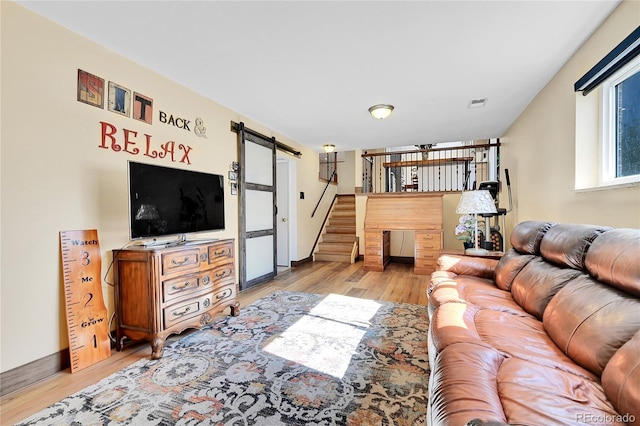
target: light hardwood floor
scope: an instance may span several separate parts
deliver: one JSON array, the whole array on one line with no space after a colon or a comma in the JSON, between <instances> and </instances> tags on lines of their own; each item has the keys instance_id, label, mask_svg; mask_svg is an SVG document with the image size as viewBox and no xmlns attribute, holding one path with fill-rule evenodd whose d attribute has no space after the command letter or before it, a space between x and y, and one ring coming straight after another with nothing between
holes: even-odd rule
<instances>
[{"instance_id":1,"label":"light hardwood floor","mask_svg":"<svg viewBox=\"0 0 640 426\"><path fill-rule=\"evenodd\" d=\"M429 281L429 275L414 275L410 264L390 263L384 272L363 271L363 261L352 264L332 262L314 262L279 273L275 279L239 294L240 310L256 300L277 290L295 291L322 294L338 294L369 299L427 305L426 289ZM67 369L56 374L29 387L4 396L0 402L0 425L13 424L129 365L141 359L149 359L151 350L148 343L131 343L121 352L112 351L112 357L73 374ZM171 336L169 341L179 338L179 336Z\"/></svg>"}]
</instances>

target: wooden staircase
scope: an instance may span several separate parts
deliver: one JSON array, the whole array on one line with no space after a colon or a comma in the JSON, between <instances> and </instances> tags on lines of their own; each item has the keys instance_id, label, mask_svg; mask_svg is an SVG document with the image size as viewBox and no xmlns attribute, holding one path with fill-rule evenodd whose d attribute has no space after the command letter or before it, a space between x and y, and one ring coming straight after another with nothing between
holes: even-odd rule
<instances>
[{"instance_id":1,"label":"wooden staircase","mask_svg":"<svg viewBox=\"0 0 640 426\"><path fill-rule=\"evenodd\" d=\"M356 235L356 218L355 195L338 195L326 224L325 229L314 255L314 261L332 261L354 263L358 256L358 238Z\"/></svg>"}]
</instances>

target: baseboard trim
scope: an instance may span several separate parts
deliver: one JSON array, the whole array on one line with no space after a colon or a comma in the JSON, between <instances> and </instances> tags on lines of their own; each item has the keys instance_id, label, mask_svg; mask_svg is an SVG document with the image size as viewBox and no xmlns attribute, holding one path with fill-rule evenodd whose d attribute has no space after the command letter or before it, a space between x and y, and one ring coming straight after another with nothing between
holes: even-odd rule
<instances>
[{"instance_id":1,"label":"baseboard trim","mask_svg":"<svg viewBox=\"0 0 640 426\"><path fill-rule=\"evenodd\" d=\"M414 264L414 259L413 257L399 256L390 256L390 261L396 263Z\"/></svg>"},{"instance_id":2,"label":"baseboard trim","mask_svg":"<svg viewBox=\"0 0 640 426\"><path fill-rule=\"evenodd\" d=\"M291 260L291 267L298 267L310 262L312 262L313 259L312 256L309 256L309 257L296 261Z\"/></svg>"},{"instance_id":3,"label":"baseboard trim","mask_svg":"<svg viewBox=\"0 0 640 426\"><path fill-rule=\"evenodd\" d=\"M0 374L0 397L5 395L31 385L52 375L70 367L70 357L68 348L34 361L7 371Z\"/></svg>"}]
</instances>

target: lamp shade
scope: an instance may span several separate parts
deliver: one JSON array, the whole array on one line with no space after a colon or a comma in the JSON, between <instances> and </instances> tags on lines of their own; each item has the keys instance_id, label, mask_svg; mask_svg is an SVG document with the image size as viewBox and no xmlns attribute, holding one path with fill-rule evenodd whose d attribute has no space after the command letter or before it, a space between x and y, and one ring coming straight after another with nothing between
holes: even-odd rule
<instances>
[{"instance_id":1,"label":"lamp shade","mask_svg":"<svg viewBox=\"0 0 640 426\"><path fill-rule=\"evenodd\" d=\"M474 191L463 191L459 202L456 209L456 214L474 214L493 213L497 213L495 203L489 191L487 190L476 190Z\"/></svg>"}]
</instances>

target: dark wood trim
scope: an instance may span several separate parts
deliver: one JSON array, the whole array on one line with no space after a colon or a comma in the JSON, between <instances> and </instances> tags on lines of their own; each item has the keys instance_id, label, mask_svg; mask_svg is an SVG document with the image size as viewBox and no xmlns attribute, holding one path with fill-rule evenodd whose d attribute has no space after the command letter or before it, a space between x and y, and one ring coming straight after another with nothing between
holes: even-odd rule
<instances>
[{"instance_id":1,"label":"dark wood trim","mask_svg":"<svg viewBox=\"0 0 640 426\"><path fill-rule=\"evenodd\" d=\"M55 353L7 371L0 374L0 397L33 384L63 370L70 368L70 356L68 348Z\"/></svg>"},{"instance_id":2,"label":"dark wood trim","mask_svg":"<svg viewBox=\"0 0 640 426\"><path fill-rule=\"evenodd\" d=\"M299 267L304 265L308 263L312 263L313 261L312 255L308 257L297 261L293 261L293 259L290 263L292 268L293 267Z\"/></svg>"},{"instance_id":3,"label":"dark wood trim","mask_svg":"<svg viewBox=\"0 0 640 426\"><path fill-rule=\"evenodd\" d=\"M270 137L262 134L258 132L247 128L242 126L245 133L264 139L270 140L271 138L275 143L277 149L288 153L298 158L302 156L301 152L296 150L290 146L279 141L277 141L275 137ZM231 121L230 126L230 130L237 133L240 126L239 123Z\"/></svg>"},{"instance_id":4,"label":"dark wood trim","mask_svg":"<svg viewBox=\"0 0 640 426\"><path fill-rule=\"evenodd\" d=\"M414 264L414 259L413 257L401 256L390 256L390 262L397 263Z\"/></svg>"}]
</instances>

